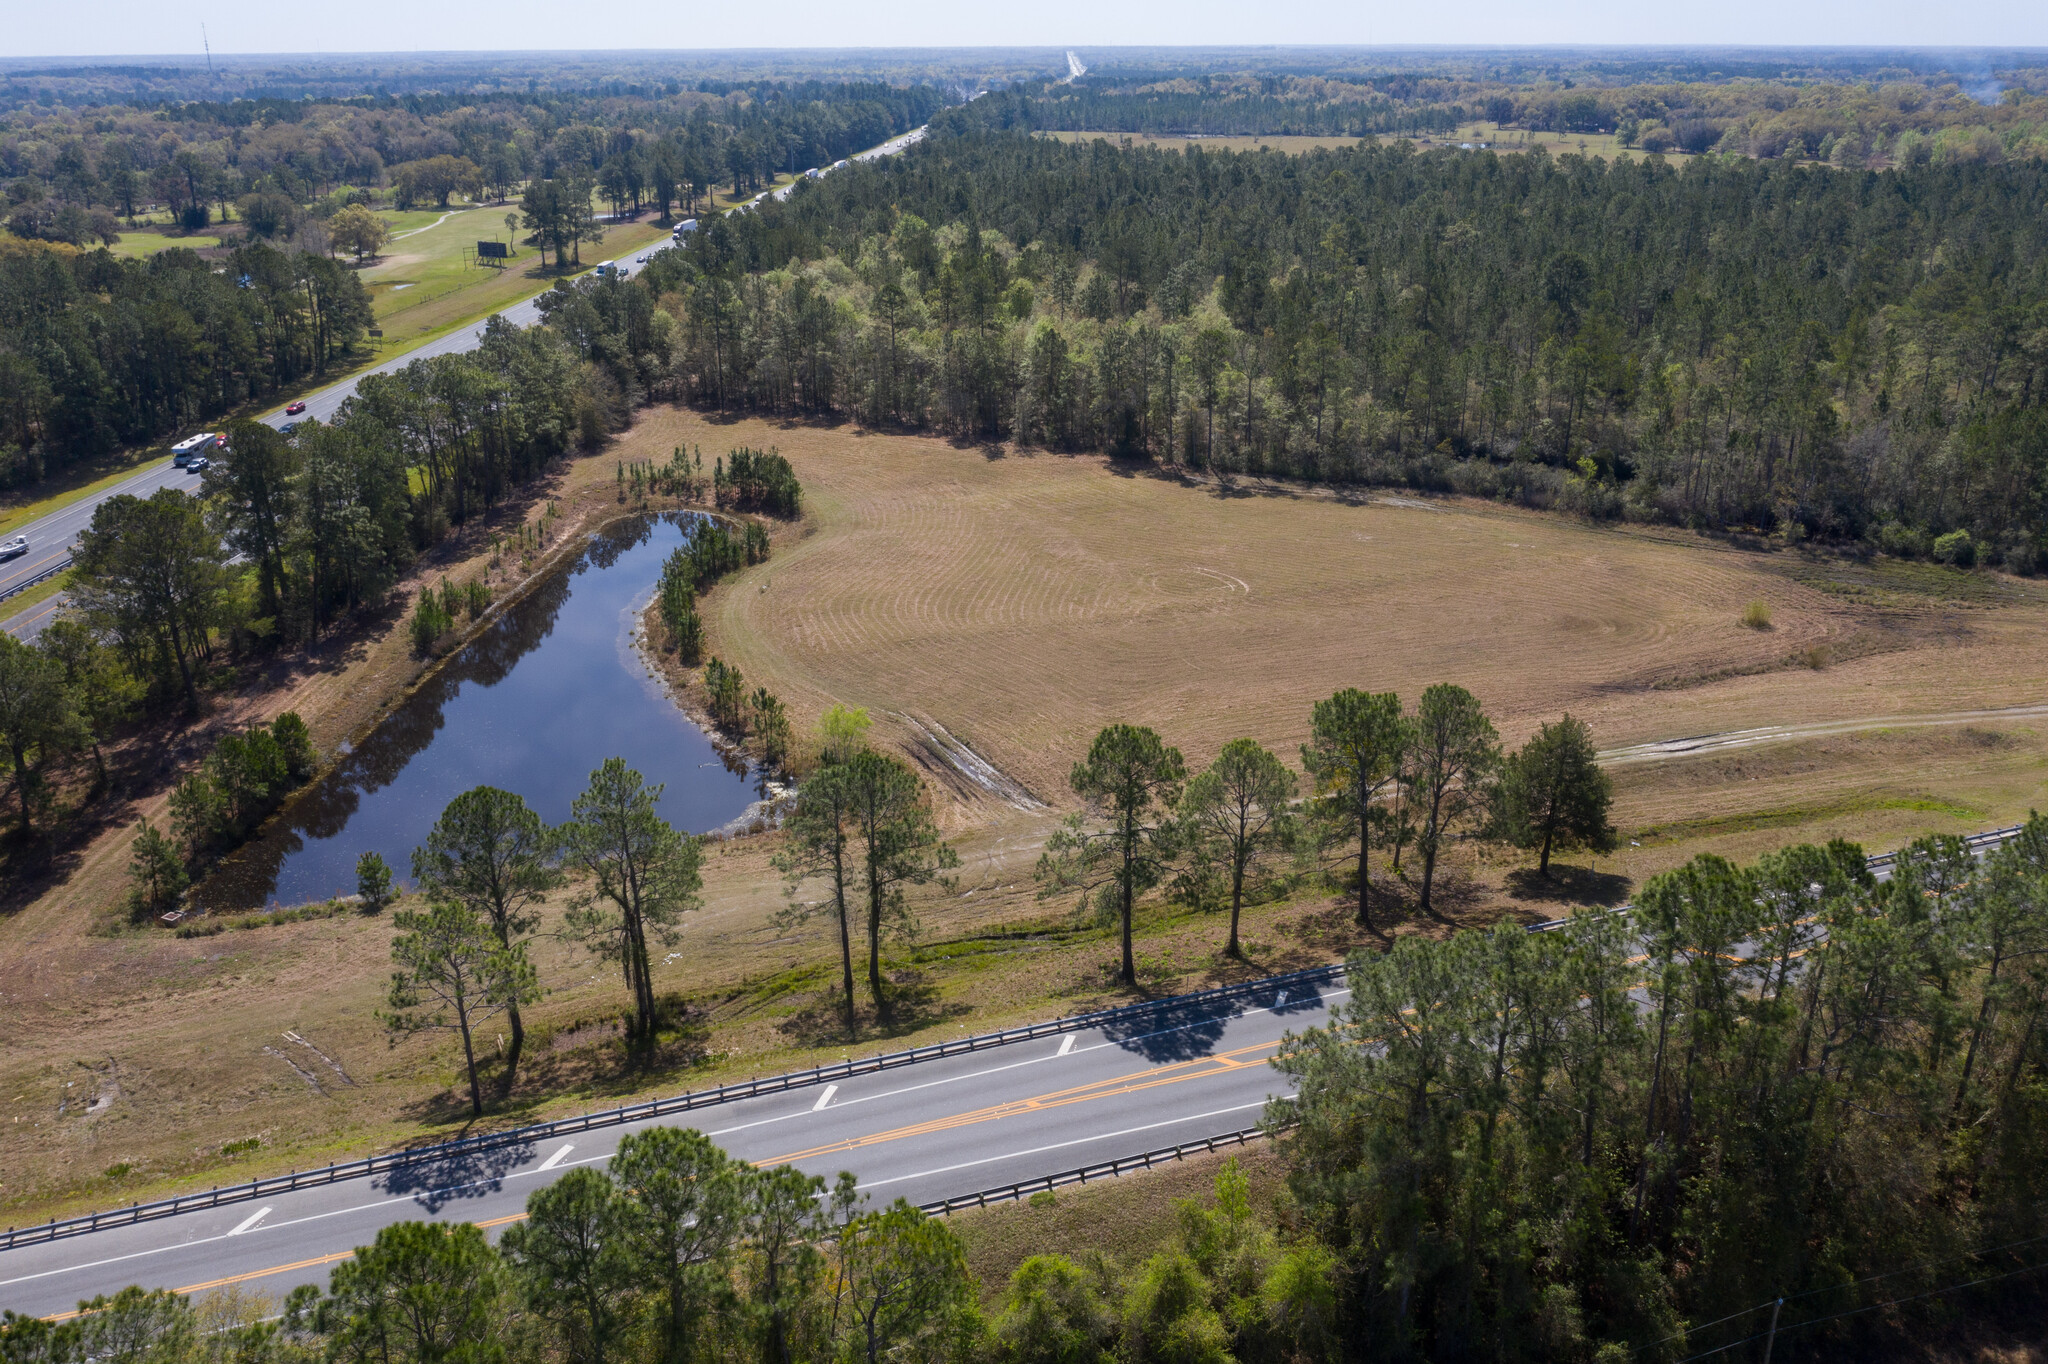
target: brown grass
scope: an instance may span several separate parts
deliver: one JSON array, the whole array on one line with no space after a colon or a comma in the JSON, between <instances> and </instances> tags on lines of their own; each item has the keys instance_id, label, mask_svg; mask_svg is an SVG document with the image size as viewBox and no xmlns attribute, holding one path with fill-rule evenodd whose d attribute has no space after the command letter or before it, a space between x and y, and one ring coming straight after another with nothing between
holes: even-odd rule
<instances>
[{"instance_id":1,"label":"brown grass","mask_svg":"<svg viewBox=\"0 0 2048 1364\"><path fill-rule=\"evenodd\" d=\"M1019 1202L952 1214L946 1223L965 1242L969 1266L978 1280L985 1308L997 1308L1009 1277L1029 1256L1056 1251L1074 1257L1096 1249L1122 1267L1132 1267L1175 1244L1179 1224L1174 1202L1187 1198L1213 1208L1215 1175L1228 1159L1236 1158L1250 1180L1253 1209L1270 1221L1272 1202L1284 1183L1284 1167L1272 1145L1259 1142L1225 1152L1193 1156L1187 1160L1091 1184L1065 1187L1033 1202Z\"/></svg>"},{"instance_id":2,"label":"brown grass","mask_svg":"<svg viewBox=\"0 0 2048 1364\"><path fill-rule=\"evenodd\" d=\"M961 450L933 440L743 422L714 424L687 412L652 414L626 444L649 457L680 443L778 445L797 467L812 515L809 535L722 590L709 606L710 646L796 706L800 726L833 701L864 705L906 746L914 733L906 718L939 723L1051 806L1067 805L1065 772L1100 726L1119 719L1153 725L1198 763L1241 734L1292 757L1305 737L1311 704L1345 686L1396 691L1409 700L1438 680L1469 686L1511 742L1566 710L1588 721L1602 747L1751 726L2039 702L2048 594L2039 583L1943 571L1939 579L1840 565L1794 551L1744 548L1677 533L1599 526L1483 503L1245 484L1224 487L1113 467L1101 459ZM1738 622L1747 601L1771 600L1775 629L1755 632ZM1806 650L1832 645L1830 667L1807 667Z\"/></svg>"}]
</instances>

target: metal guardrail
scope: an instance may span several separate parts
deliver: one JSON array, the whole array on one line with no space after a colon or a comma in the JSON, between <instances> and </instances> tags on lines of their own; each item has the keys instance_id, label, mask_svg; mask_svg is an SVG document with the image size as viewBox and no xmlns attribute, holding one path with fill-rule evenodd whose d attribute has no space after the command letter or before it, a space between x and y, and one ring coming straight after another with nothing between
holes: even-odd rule
<instances>
[{"instance_id":1,"label":"metal guardrail","mask_svg":"<svg viewBox=\"0 0 2048 1364\"><path fill-rule=\"evenodd\" d=\"M1252 1127L1075 1169L1057 1174L1043 1176L984 1191L920 1204L920 1210L929 1215L945 1215L956 1211L1016 1200L1071 1184L1086 1184L1089 1180L1115 1177L1130 1171L1151 1168L1157 1164L1184 1159L1189 1154L1210 1152L1227 1147L1245 1144L1270 1134L1264 1128Z\"/></svg>"},{"instance_id":2,"label":"metal guardrail","mask_svg":"<svg viewBox=\"0 0 2048 1364\"><path fill-rule=\"evenodd\" d=\"M642 1121L772 1093L782 1092L1032 1039L1066 1033L1139 1016L1327 982L1345 975L1347 963L1337 962L1295 972L904 1050L559 1120L320 1168L78 1217L0 1233L0 1251L300 1189L344 1181L574 1133ZM1045 1178L1074 1182L1172 1157L1165 1153L1201 1146L1199 1142ZM2003 843L2024 827L2018 825L1968 836L1967 842L1974 852ZM1873 869L1896 861L1895 852L1867 859ZM1028 1193L1049 1186L1041 1179L1012 1186ZM1553 930L1567 921L1559 919L1529 926L1531 931ZM995 1198L1000 1190L966 1198Z\"/></svg>"},{"instance_id":3,"label":"metal guardrail","mask_svg":"<svg viewBox=\"0 0 2048 1364\"><path fill-rule=\"evenodd\" d=\"M2025 825L2013 825L1998 829L1965 836L1964 841L1973 855L1996 847L2020 834ZM1866 857L1866 867L1873 872L1896 864L1899 853L1895 851ZM1560 918L1529 925L1529 931L1540 932L1555 930L1569 922L1569 918ZM1625 904L1605 912L1612 914L1626 913L1632 906Z\"/></svg>"},{"instance_id":4,"label":"metal guardrail","mask_svg":"<svg viewBox=\"0 0 2048 1364\"><path fill-rule=\"evenodd\" d=\"M14 596L27 591L72 567L73 560L68 556L62 563L45 570L24 581L0 590L0 601L4 601Z\"/></svg>"},{"instance_id":5,"label":"metal guardrail","mask_svg":"<svg viewBox=\"0 0 2048 1364\"><path fill-rule=\"evenodd\" d=\"M1340 962L1286 974L984 1034L719 1087L442 1144L386 1154L77 1217L0 1232L0 1251L297 1190L381 1174L575 1133L638 1122L758 1096L797 1089L1162 1012L1320 983L1343 975L1346 964Z\"/></svg>"}]
</instances>

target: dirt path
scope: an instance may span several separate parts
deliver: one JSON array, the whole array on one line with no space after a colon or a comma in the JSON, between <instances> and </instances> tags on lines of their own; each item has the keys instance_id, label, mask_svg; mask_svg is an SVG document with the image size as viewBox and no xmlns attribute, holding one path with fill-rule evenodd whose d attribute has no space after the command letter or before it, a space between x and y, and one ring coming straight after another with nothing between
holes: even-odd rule
<instances>
[{"instance_id":1,"label":"dirt path","mask_svg":"<svg viewBox=\"0 0 2048 1364\"><path fill-rule=\"evenodd\" d=\"M1768 726L1650 742L1602 751L1596 757L1606 766L1626 766L1722 752L1796 740L1879 730L1942 727L2048 717L2048 703L2024 706L1903 716L1883 716L1856 720Z\"/></svg>"},{"instance_id":2,"label":"dirt path","mask_svg":"<svg viewBox=\"0 0 2048 1364\"><path fill-rule=\"evenodd\" d=\"M455 209L444 213L432 223L421 227L394 234L388 240L395 242L433 229L459 213L471 211L470 209Z\"/></svg>"}]
</instances>

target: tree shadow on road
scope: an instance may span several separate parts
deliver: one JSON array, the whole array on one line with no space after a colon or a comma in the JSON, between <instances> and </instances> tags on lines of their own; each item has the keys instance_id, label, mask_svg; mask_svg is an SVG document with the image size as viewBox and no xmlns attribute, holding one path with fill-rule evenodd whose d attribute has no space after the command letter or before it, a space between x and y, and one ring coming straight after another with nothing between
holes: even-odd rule
<instances>
[{"instance_id":1,"label":"tree shadow on road","mask_svg":"<svg viewBox=\"0 0 2048 1364\"><path fill-rule=\"evenodd\" d=\"M516 1141L481 1151L428 1158L393 1169L376 1183L391 1195L409 1196L425 1211L436 1214L449 1205L465 1200L480 1198L500 1190L505 1176L534 1158L535 1148L531 1141Z\"/></svg>"},{"instance_id":2,"label":"tree shadow on road","mask_svg":"<svg viewBox=\"0 0 2048 1364\"><path fill-rule=\"evenodd\" d=\"M1240 1012L1240 1004L1232 999L1162 1003L1156 1007L1139 1010L1105 1024L1101 1030L1116 1045L1156 1063L1191 1060L1211 1054L1230 1020Z\"/></svg>"}]
</instances>

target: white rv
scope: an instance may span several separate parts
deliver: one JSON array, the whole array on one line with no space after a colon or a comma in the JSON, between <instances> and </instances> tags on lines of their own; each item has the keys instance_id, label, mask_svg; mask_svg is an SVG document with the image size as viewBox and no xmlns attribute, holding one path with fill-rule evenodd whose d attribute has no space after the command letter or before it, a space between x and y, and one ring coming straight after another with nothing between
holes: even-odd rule
<instances>
[{"instance_id":1,"label":"white rv","mask_svg":"<svg viewBox=\"0 0 2048 1364\"><path fill-rule=\"evenodd\" d=\"M218 447L222 440L222 432L200 433L173 446L174 465L182 469L196 456L206 455Z\"/></svg>"}]
</instances>

